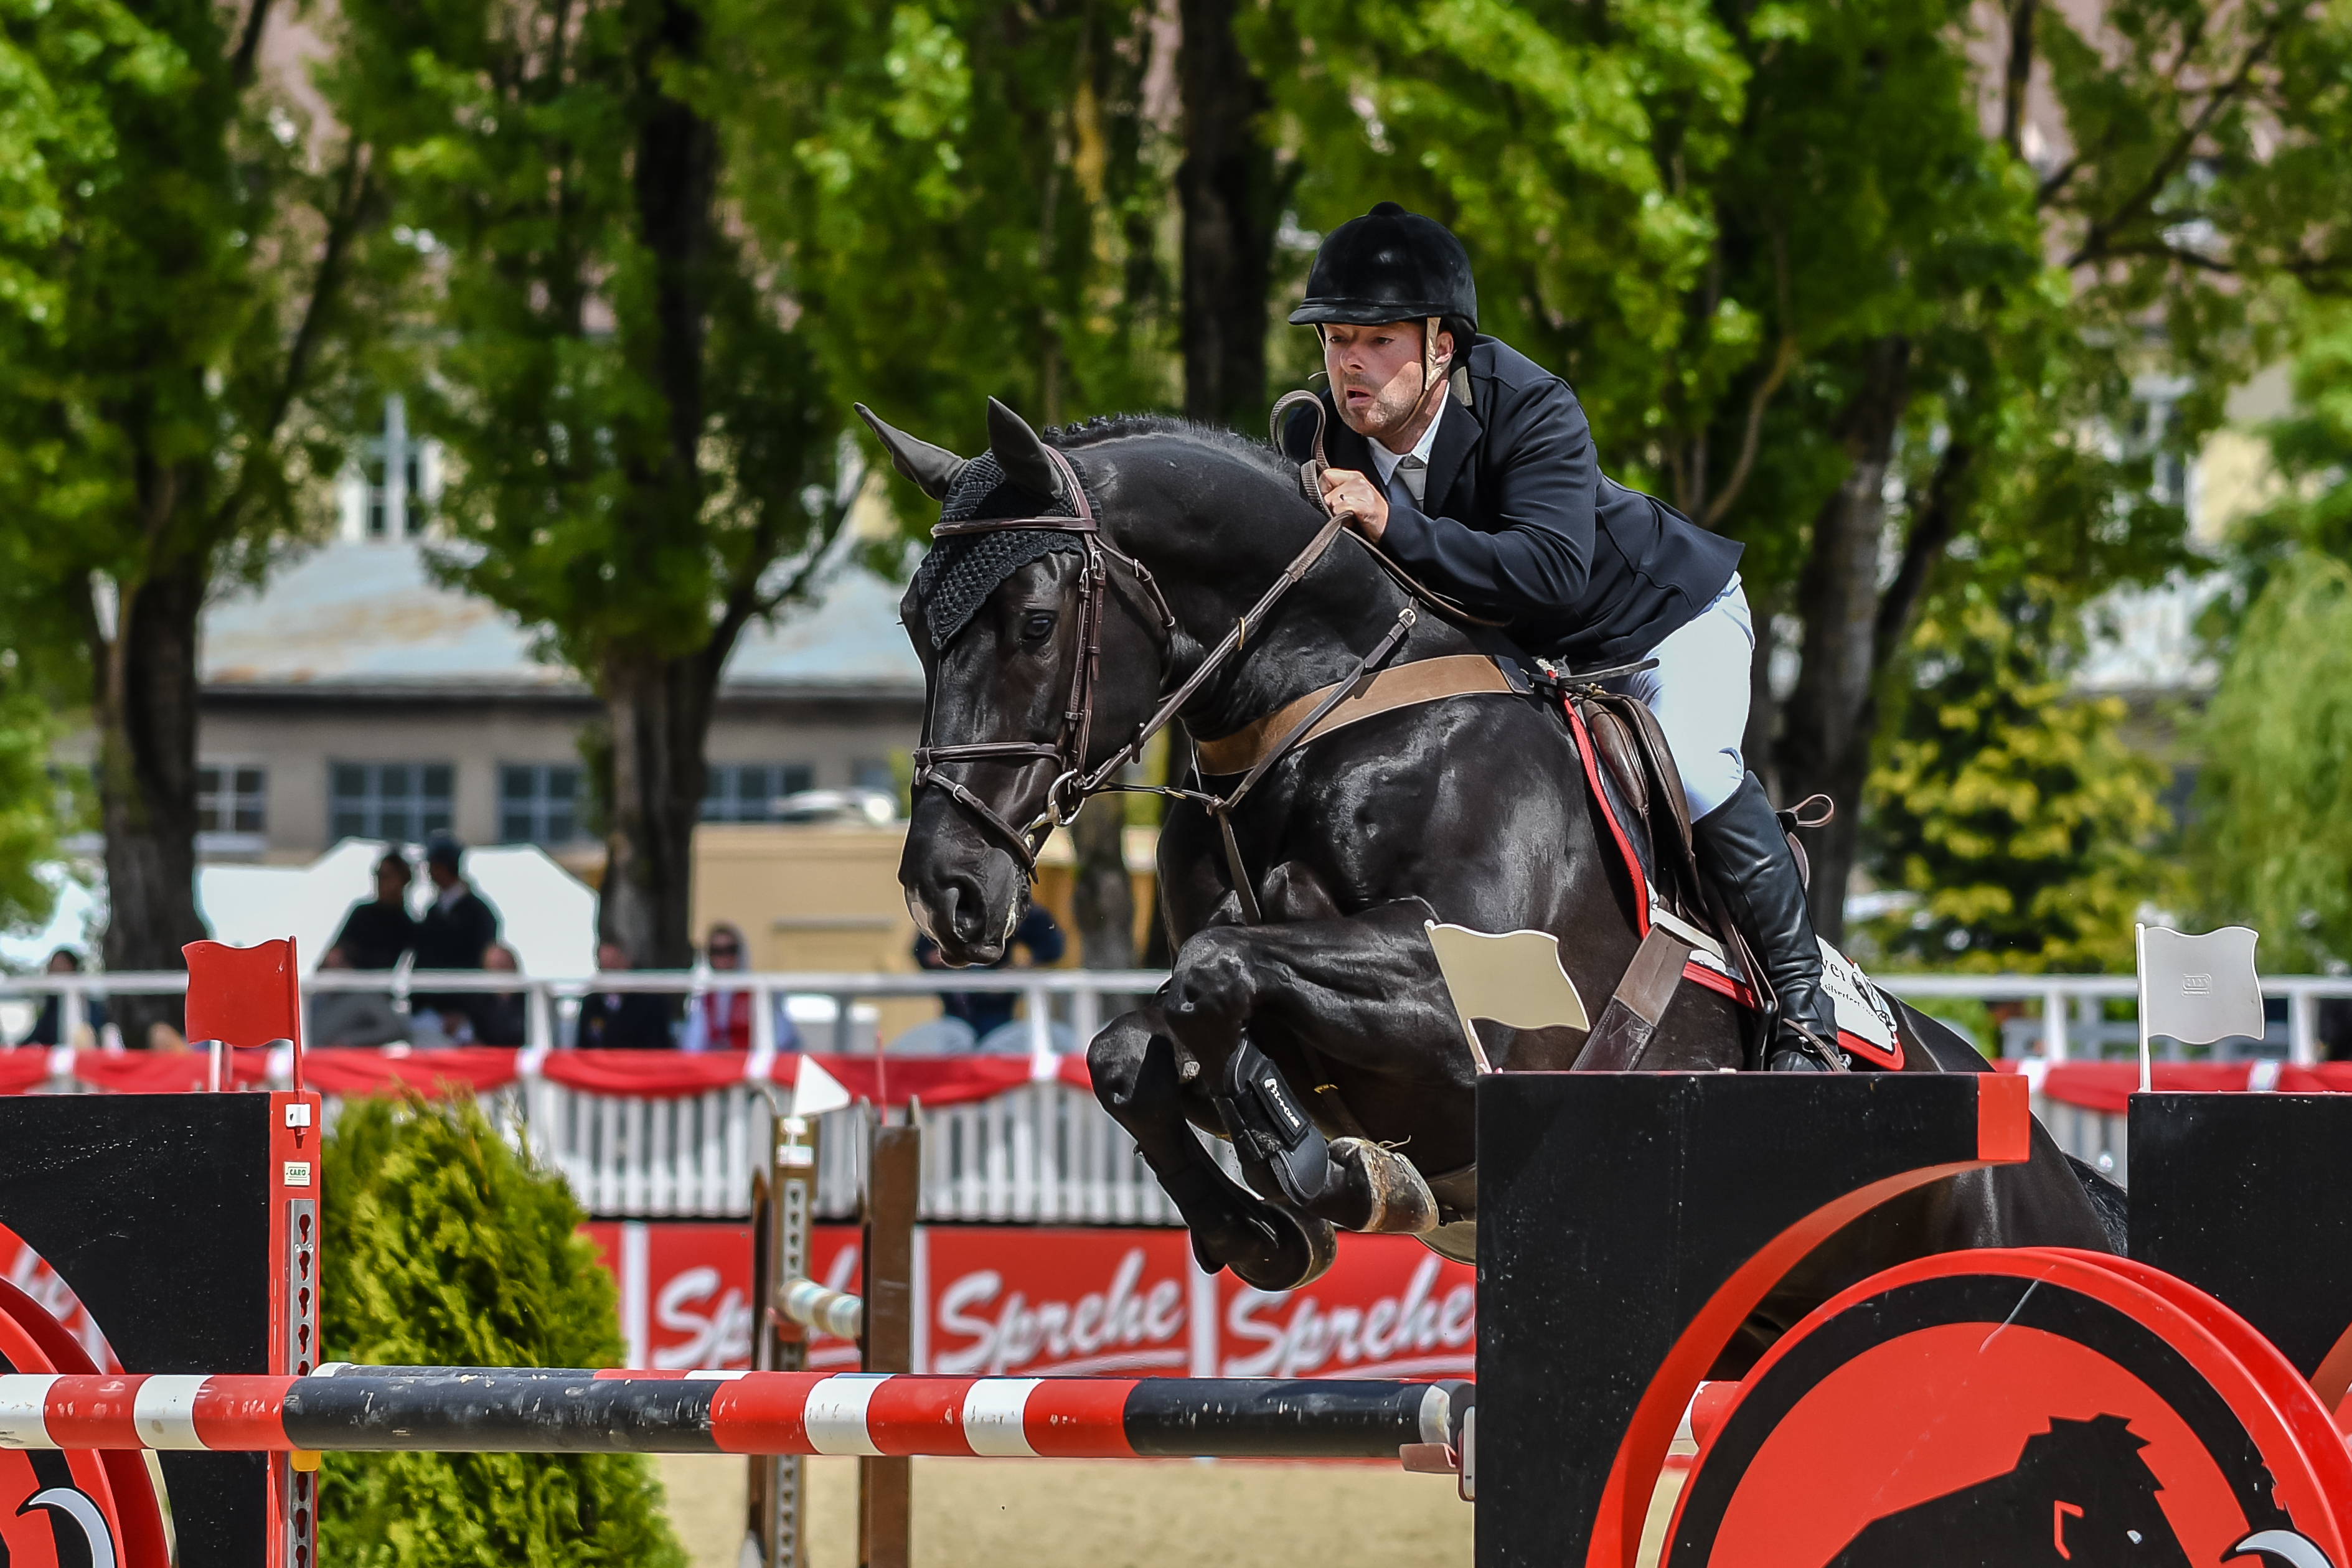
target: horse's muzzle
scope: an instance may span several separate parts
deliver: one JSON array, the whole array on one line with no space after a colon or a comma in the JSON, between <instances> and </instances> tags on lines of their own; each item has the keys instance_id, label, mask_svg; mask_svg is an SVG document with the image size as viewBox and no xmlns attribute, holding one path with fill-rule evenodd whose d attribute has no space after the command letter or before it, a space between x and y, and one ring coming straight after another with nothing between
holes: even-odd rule
<instances>
[{"instance_id":1,"label":"horse's muzzle","mask_svg":"<svg viewBox=\"0 0 2352 1568\"><path fill-rule=\"evenodd\" d=\"M979 876L960 872L923 879L906 887L908 907L918 926L938 945L943 960L955 967L992 964L1003 956L1022 911L1017 881L992 901Z\"/></svg>"}]
</instances>

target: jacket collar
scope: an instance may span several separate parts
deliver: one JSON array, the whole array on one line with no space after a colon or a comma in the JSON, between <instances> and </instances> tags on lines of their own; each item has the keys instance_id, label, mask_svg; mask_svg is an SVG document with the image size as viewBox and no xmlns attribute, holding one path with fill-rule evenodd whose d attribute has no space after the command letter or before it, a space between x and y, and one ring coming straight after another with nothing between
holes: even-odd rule
<instances>
[{"instance_id":1,"label":"jacket collar","mask_svg":"<svg viewBox=\"0 0 2352 1568\"><path fill-rule=\"evenodd\" d=\"M1484 434L1470 404L1454 397L1454 388L1449 388L1448 396L1452 402L1439 423L1435 442L1429 461L1423 513L1435 516L1470 454ZM1459 369L1454 375L1454 387L1467 387L1475 383Z\"/></svg>"},{"instance_id":2,"label":"jacket collar","mask_svg":"<svg viewBox=\"0 0 2352 1568\"><path fill-rule=\"evenodd\" d=\"M1422 509L1424 515L1435 516L1471 451L1483 436L1483 429L1470 408L1457 399L1444 413L1429 460ZM1330 392L1323 393L1327 410L1325 449L1330 466L1363 472L1377 483L1378 470L1372 460L1370 442L1339 420Z\"/></svg>"}]
</instances>

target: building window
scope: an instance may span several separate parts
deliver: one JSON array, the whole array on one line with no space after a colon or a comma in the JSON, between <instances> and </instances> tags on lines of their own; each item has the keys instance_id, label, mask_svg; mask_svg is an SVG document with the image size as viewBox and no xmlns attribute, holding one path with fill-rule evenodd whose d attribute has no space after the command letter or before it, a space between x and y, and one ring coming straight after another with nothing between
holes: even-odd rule
<instances>
[{"instance_id":1,"label":"building window","mask_svg":"<svg viewBox=\"0 0 2352 1568\"><path fill-rule=\"evenodd\" d=\"M411 435L406 423L404 400L396 395L385 398L381 430L357 442L357 459L339 481L343 538L355 541L387 542L419 537L429 524L439 481L436 444Z\"/></svg>"},{"instance_id":2,"label":"building window","mask_svg":"<svg viewBox=\"0 0 2352 1568\"><path fill-rule=\"evenodd\" d=\"M570 843L581 837L580 812L583 770L577 764L508 764L499 767L499 841L558 846Z\"/></svg>"},{"instance_id":3,"label":"building window","mask_svg":"<svg viewBox=\"0 0 2352 1568\"><path fill-rule=\"evenodd\" d=\"M896 796L898 789L888 759L866 758L852 761L852 787Z\"/></svg>"},{"instance_id":4,"label":"building window","mask_svg":"<svg viewBox=\"0 0 2352 1568\"><path fill-rule=\"evenodd\" d=\"M814 788L814 767L803 763L782 764L719 764L709 767L707 789L700 814L701 821L716 822L751 822L774 821L780 814L776 806L782 799Z\"/></svg>"},{"instance_id":5,"label":"building window","mask_svg":"<svg viewBox=\"0 0 2352 1568\"><path fill-rule=\"evenodd\" d=\"M333 835L413 842L452 827L454 765L447 763L336 762L330 765L331 782L330 820Z\"/></svg>"},{"instance_id":6,"label":"building window","mask_svg":"<svg viewBox=\"0 0 2352 1568\"><path fill-rule=\"evenodd\" d=\"M200 833L254 835L266 831L267 770L258 765L221 763L200 766L197 772L197 827Z\"/></svg>"}]
</instances>

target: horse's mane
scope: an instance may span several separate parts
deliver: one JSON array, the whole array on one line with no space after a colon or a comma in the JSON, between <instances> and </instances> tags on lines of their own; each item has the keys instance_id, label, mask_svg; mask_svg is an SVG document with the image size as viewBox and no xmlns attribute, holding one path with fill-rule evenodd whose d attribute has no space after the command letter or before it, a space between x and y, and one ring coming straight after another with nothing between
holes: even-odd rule
<instances>
[{"instance_id":1,"label":"horse's mane","mask_svg":"<svg viewBox=\"0 0 2352 1568\"><path fill-rule=\"evenodd\" d=\"M1147 436L1169 437L1208 453L1236 459L1261 471L1267 476L1296 484L1296 468L1268 444L1226 429L1173 416L1152 414L1100 415L1079 423L1048 428L1043 437L1051 445L1068 451L1082 451L1115 441Z\"/></svg>"}]
</instances>

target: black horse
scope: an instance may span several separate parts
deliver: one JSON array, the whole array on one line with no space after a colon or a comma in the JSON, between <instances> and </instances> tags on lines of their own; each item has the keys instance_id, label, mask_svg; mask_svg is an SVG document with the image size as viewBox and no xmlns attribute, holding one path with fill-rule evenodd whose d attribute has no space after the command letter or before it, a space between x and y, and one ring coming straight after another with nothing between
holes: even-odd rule
<instances>
[{"instance_id":1,"label":"black horse","mask_svg":"<svg viewBox=\"0 0 2352 1568\"><path fill-rule=\"evenodd\" d=\"M1233 843L1199 803L1172 804L1158 848L1173 976L1156 998L1105 1027L1087 1053L1098 1098L1133 1138L1189 1225L1198 1260L1266 1290L1295 1288L1328 1265L1335 1228L1410 1229L1457 1257L1475 1242L1474 1067L1423 929L1430 918L1495 933L1531 927L1557 935L1567 973L1587 999L1609 997L1638 947L1622 861L1605 852L1575 743L1557 710L1535 696L1496 692L1422 703L1351 725L1282 756L1232 816ZM1339 536L1244 636L1234 628L1328 524L1279 455L1234 435L1154 417L1097 422L1043 443L1015 414L992 402L990 452L969 462L874 422L901 471L945 505L940 541L908 592L902 614L927 673L926 737L900 877L914 917L952 964L993 962L1022 912L1036 836L1090 770L1114 763L1165 696L1206 673L1180 706L1184 736L1214 742L1359 671L1360 659L1408 622L1391 664L1478 653L1469 633L1423 611L1351 533ZM2038 1127L2031 1163L1953 1176L1887 1204L1832 1239L1765 1307L1758 1345L1843 1285L1906 1258L1968 1247L2048 1244L2115 1250L2114 1234L2062 1153ZM1231 1056L1253 1044L1281 1071L1329 1139L1329 1177L1312 1202L1293 1202L1240 1140L1247 1187L1228 1176L1193 1130L1227 1134L1211 1094ZM1709 1071L1743 1064L1743 1019L1725 997L1685 984L1665 1013L1643 1067ZM1496 1070L1567 1069L1584 1031L1480 1028ZM1971 1046L1906 1008L1911 1071L1986 1071ZM1236 779L1211 775L1193 783L1229 792ZM1049 531L989 527L1024 517Z\"/></svg>"}]
</instances>

